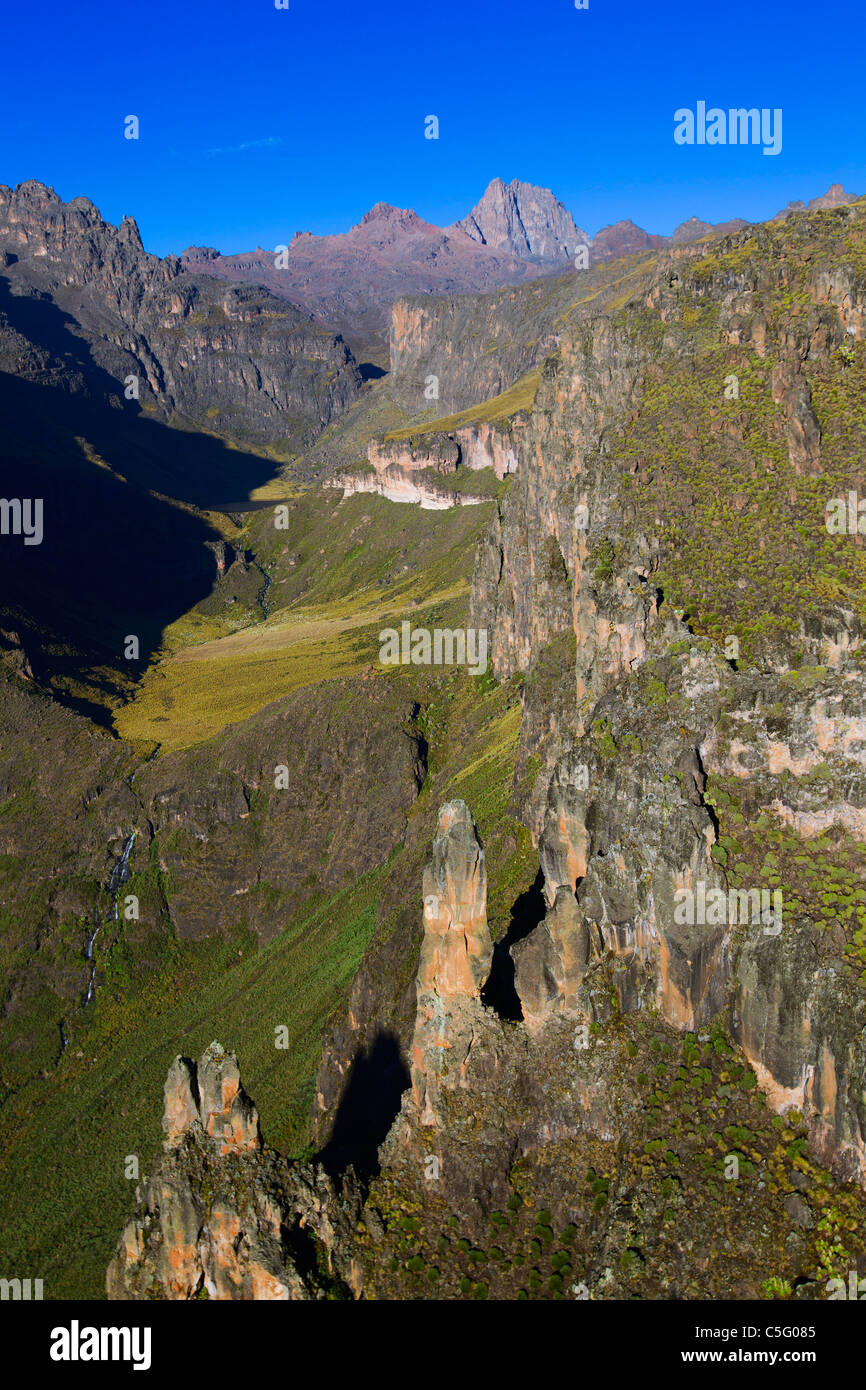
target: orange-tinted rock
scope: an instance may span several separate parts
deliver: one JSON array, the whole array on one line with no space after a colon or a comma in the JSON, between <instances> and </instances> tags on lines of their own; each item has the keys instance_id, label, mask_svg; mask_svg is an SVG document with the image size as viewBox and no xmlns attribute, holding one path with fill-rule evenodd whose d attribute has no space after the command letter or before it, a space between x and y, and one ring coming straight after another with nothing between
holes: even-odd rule
<instances>
[{"instance_id":1,"label":"orange-tinted rock","mask_svg":"<svg viewBox=\"0 0 866 1390\"><path fill-rule=\"evenodd\" d=\"M417 978L418 1010L411 1057L412 1090L424 1124L435 1124L438 1089L444 1074L459 1082L462 1066L472 1042L473 1024L481 1015L480 992L490 973L492 946L486 912L487 881L484 851L480 845L470 811L460 799L441 806L431 862L425 870L423 880L424 933Z\"/></svg>"},{"instance_id":2,"label":"orange-tinted rock","mask_svg":"<svg viewBox=\"0 0 866 1390\"><path fill-rule=\"evenodd\" d=\"M106 1288L110 1299L304 1300L328 1296L336 1287L344 1297L354 1275L346 1234L356 1228L358 1206L352 1178L344 1179L339 1193L321 1168L297 1168L261 1145L255 1108L241 1086L236 1058L213 1042L196 1066L180 1057L171 1065L166 1086L166 1145L153 1173L137 1190L137 1210L123 1231L107 1273Z\"/></svg>"},{"instance_id":3,"label":"orange-tinted rock","mask_svg":"<svg viewBox=\"0 0 866 1390\"><path fill-rule=\"evenodd\" d=\"M166 1133L166 1142L171 1145L179 1143L193 1123L200 1121L196 1092L195 1065L179 1055L170 1066L164 1090L164 1107L163 1128Z\"/></svg>"},{"instance_id":4,"label":"orange-tinted rock","mask_svg":"<svg viewBox=\"0 0 866 1390\"><path fill-rule=\"evenodd\" d=\"M241 1086L238 1063L234 1054L225 1052L219 1043L213 1041L196 1065L183 1057L177 1057L170 1068L164 1090L165 1102L163 1125L169 1146L177 1146L194 1126L199 1126L208 1137L216 1142L222 1154L234 1149L255 1149L261 1146L257 1111Z\"/></svg>"},{"instance_id":5,"label":"orange-tinted rock","mask_svg":"<svg viewBox=\"0 0 866 1390\"><path fill-rule=\"evenodd\" d=\"M440 810L431 864L423 872L424 937L418 975L418 992L435 992L443 1000L456 996L477 998L489 972L492 955L492 945L487 924L486 902L487 886L485 856L477 837L469 809L462 800L444 804Z\"/></svg>"},{"instance_id":6,"label":"orange-tinted rock","mask_svg":"<svg viewBox=\"0 0 866 1390\"><path fill-rule=\"evenodd\" d=\"M199 1061L198 1074L201 1122L206 1134L218 1142L222 1154L232 1149L255 1149L260 1147L258 1115L256 1109L242 1088L237 1060L233 1053L226 1053L218 1043L213 1042Z\"/></svg>"}]
</instances>

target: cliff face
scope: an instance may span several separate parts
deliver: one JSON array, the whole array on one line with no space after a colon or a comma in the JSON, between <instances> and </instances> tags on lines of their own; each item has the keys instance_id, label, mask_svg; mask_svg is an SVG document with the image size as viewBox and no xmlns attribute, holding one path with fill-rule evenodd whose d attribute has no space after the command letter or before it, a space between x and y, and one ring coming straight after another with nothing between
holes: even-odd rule
<instances>
[{"instance_id":1,"label":"cliff face","mask_svg":"<svg viewBox=\"0 0 866 1390\"><path fill-rule=\"evenodd\" d=\"M0 358L5 370L34 381L87 389L97 397L116 397L117 407L145 411L165 420L178 416L200 427L230 434L256 445L308 441L359 394L360 376L345 343L316 326L299 309L254 286L231 287L209 277L185 274L177 257L159 258L144 252L136 223L126 217L118 229L105 222L89 200L80 197L65 205L52 190L31 180L14 190L0 186L0 249L4 254ZM65 325L87 343L75 380L62 351ZM125 396L127 377L136 377L138 397ZM44 305L37 313L34 296Z\"/></svg>"},{"instance_id":2,"label":"cliff face","mask_svg":"<svg viewBox=\"0 0 866 1390\"><path fill-rule=\"evenodd\" d=\"M506 391L547 357L557 344L565 325L602 311L605 306L628 294L645 280L653 260L652 254L628 259L614 268L602 265L474 298L400 298L392 307L390 335L391 389L399 403L413 414L428 407L433 382L442 415L460 411Z\"/></svg>"},{"instance_id":3,"label":"cliff face","mask_svg":"<svg viewBox=\"0 0 866 1390\"><path fill-rule=\"evenodd\" d=\"M451 1261L435 1233L449 1208L490 1212L466 1234L483 1248L502 1233L517 1242L523 1206L544 1206L555 1230L586 1220L583 1196L569 1190L567 1173L585 1164L599 1212L615 1192L629 1230L601 1218L606 1255L580 1257L592 1297L624 1297L629 1266L688 1297L708 1297L672 1266L644 1225L654 1178L630 1170L635 1114L649 1154L668 1147L666 1190L683 1195L695 1213L720 1190L705 1177L726 1155L709 1146L704 1179L695 1176L688 1145L707 1133L761 1181L739 1186L763 1232L756 1270L772 1245L799 1297L825 1296L810 1236L822 1183L836 1183L834 1200L861 1212L866 1174L863 834L866 793L862 588L864 549L855 526L840 544L825 527L829 500L863 492L860 426L852 413L863 371L863 210L856 208L798 222L784 236L764 227L736 233L715 247L670 251L648 291L622 310L565 334L545 367L513 483L477 556L470 622L491 631L496 675L525 681L519 774L537 767L522 811L538 848L545 914L509 947L522 1020L515 1026L474 1000L475 978L463 980L457 1024L426 981L438 941L425 921L410 1091L380 1156L383 1168L369 1200L418 1212L417 1261ZM757 1291L756 1273L729 1268L727 1250L753 1250L752 1236L706 1211L703 1231L679 1214L678 1248L693 1240L714 1287ZM696 1087L702 1124L674 1119L681 1086ZM367 1252L374 1286L407 1289ZM423 1177L432 1156L443 1179L439 1188ZM375 1011L375 981L366 976L365 1009ZM720 478L731 510L719 507ZM531 1078L548 1077L542 1098ZM747 1154L732 1137L749 1134Z\"/></svg>"},{"instance_id":4,"label":"cliff face","mask_svg":"<svg viewBox=\"0 0 866 1390\"><path fill-rule=\"evenodd\" d=\"M866 1005L857 965L863 913L855 892L864 801L862 603L856 591L863 550L856 537L840 572L849 594L822 601L820 567L839 559L825 548L824 499L859 479L843 449L825 439L812 403L846 370L837 356L846 338L862 338L862 281L843 265L862 235L862 213L833 222L802 227L817 260L801 272L795 254L770 264L776 242L744 233L725 242L715 259L675 253L663 265L645 304L565 341L546 369L512 491L477 561L471 621L493 631L493 667L501 677L534 670L546 645L573 633L576 649L572 710L549 737L531 694L524 723L527 750L545 757L530 813L545 879L546 919L514 952L526 1022L537 1029L555 1012L576 1008L598 1015L594 977L612 964L618 1010L653 1008L674 1027L694 1030L726 1016L773 1108L802 1110L816 1151L843 1177L864 1176L862 1021ZM665 528L656 468L641 422L664 378L672 394L684 375L691 305L713 302L704 349L715 378L699 383L709 438L726 450L743 445L743 412L762 408L775 488L800 506L798 546L810 571L799 610L764 599L779 621L767 624L749 557L735 550L725 580L730 601L722 622L710 615L714 589L677 567L678 527ZM707 447L696 410L685 425L686 460L676 478L693 528L713 523L714 503L702 499L700 472L687 462ZM760 893L763 915L677 918L678 899ZM805 862L840 882L829 912L793 865ZM807 305L798 322L780 324L772 299L780 283ZM754 369L755 353L762 366L744 407L730 391ZM751 825L764 826L780 849L762 855ZM654 362L647 350L655 329L645 310L661 321ZM820 475L823 485L814 491L800 480ZM749 647L752 666L737 659Z\"/></svg>"},{"instance_id":5,"label":"cliff face","mask_svg":"<svg viewBox=\"0 0 866 1390\"><path fill-rule=\"evenodd\" d=\"M417 503L422 509L439 510L462 505L479 505L489 498L452 485L465 479L465 470L476 472L489 469L499 483L517 468L516 438L525 426L526 418L522 413L500 428L486 422L463 426L446 433L435 431L394 439L372 440L367 447L368 467L341 472L326 482L324 486L342 488L344 497L359 493L375 493L395 502Z\"/></svg>"}]
</instances>

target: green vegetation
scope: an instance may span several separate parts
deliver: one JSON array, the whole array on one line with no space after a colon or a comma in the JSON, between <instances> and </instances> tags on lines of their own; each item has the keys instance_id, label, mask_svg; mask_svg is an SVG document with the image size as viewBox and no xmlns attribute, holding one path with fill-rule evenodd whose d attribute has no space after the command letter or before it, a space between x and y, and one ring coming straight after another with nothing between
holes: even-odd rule
<instances>
[{"instance_id":1,"label":"green vegetation","mask_svg":"<svg viewBox=\"0 0 866 1390\"><path fill-rule=\"evenodd\" d=\"M667 342L658 337L663 326L656 312L633 304L614 319L618 329L634 335L656 356L636 418L621 431L614 452L627 479L638 530L661 536L662 564L658 579L668 602L684 611L691 628L721 644L731 635L739 638L743 660L757 660L779 642L795 657L801 622L838 603L866 619L866 551L850 537L826 532L826 503L857 488L866 444L866 353L856 344L845 354L816 354L801 365L821 432L821 472L791 461L785 403L774 401L774 372L781 362L769 345L802 329L813 302L810 287L816 264L866 266L866 236L862 218L848 224L831 213L758 230L732 249L715 250L683 267L678 314L666 324ZM750 295L750 313L766 323L767 351L720 342L718 300L738 278L763 287Z\"/></svg>"},{"instance_id":2,"label":"green vegetation","mask_svg":"<svg viewBox=\"0 0 866 1390\"><path fill-rule=\"evenodd\" d=\"M170 1061L179 1052L196 1058L214 1038L241 1057L244 1083L258 1106L266 1142L297 1157L306 1153L310 1106L325 1020L345 995L374 927L386 865L347 889L310 907L280 936L259 950L248 936L231 941L213 939L197 944L171 942L174 965L130 998L106 983L96 994L91 1021L76 1028L62 1062L39 1082L9 1097L4 1106L4 1140L0 1158L0 1211L6 1264L11 1272L45 1279L45 1297L101 1297L107 1264L132 1205L133 1184L123 1176L126 1155L137 1154L142 1175L149 1172L161 1139L162 1088ZM275 1047L275 1028L288 1028L289 1049Z\"/></svg>"},{"instance_id":3,"label":"green vegetation","mask_svg":"<svg viewBox=\"0 0 866 1390\"><path fill-rule=\"evenodd\" d=\"M759 886L781 891L784 917L790 921L804 916L826 932L838 926L845 936L844 959L866 984L866 845L839 825L805 839L764 807L762 794L739 777L709 777L705 797L719 817L721 857L731 888ZM820 781L822 770L819 766L809 775Z\"/></svg>"},{"instance_id":4,"label":"green vegetation","mask_svg":"<svg viewBox=\"0 0 866 1390\"><path fill-rule=\"evenodd\" d=\"M459 412L424 423L389 431L385 437L387 441L396 441L432 433L449 433L465 426L488 422L503 429L516 414L531 412L540 382L541 373L539 368L534 368L525 374L507 390L482 403Z\"/></svg>"},{"instance_id":5,"label":"green vegetation","mask_svg":"<svg viewBox=\"0 0 866 1390\"><path fill-rule=\"evenodd\" d=\"M474 542L489 520L489 507L482 506L432 513L372 496L354 497L343 503L336 494L315 492L288 503L288 527L277 529L273 510L252 514L236 545L251 544L272 581L267 591L267 617L250 613L238 631L223 618L204 616L201 605L165 631L162 646L131 699L115 712L115 728L123 738L168 749L199 743L296 689L339 676L351 676L378 662L379 632L406 619L428 627L459 625L465 614Z\"/></svg>"}]
</instances>

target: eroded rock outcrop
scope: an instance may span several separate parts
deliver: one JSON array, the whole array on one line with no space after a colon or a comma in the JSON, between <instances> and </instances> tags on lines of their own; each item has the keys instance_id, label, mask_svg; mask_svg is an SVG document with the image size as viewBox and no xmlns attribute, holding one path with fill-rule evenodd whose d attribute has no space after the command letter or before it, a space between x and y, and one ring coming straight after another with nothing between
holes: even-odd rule
<instances>
[{"instance_id":1,"label":"eroded rock outcrop","mask_svg":"<svg viewBox=\"0 0 866 1390\"><path fill-rule=\"evenodd\" d=\"M460 450L453 437L445 434L432 433L412 439L388 441L372 440L367 448L368 466L346 471L327 481L325 486L342 488L344 497L359 493L376 493L391 501L417 504L424 510L442 510L461 505L478 505L486 499L448 485L447 479L457 474L460 463Z\"/></svg>"},{"instance_id":2,"label":"eroded rock outcrop","mask_svg":"<svg viewBox=\"0 0 866 1390\"><path fill-rule=\"evenodd\" d=\"M254 1150L260 1148L258 1116L255 1108L241 1086L238 1063L234 1054L229 1054L215 1041L204 1053L197 1067L181 1056L176 1058L169 1071L165 1087L165 1106L163 1124L169 1145L177 1146L197 1123L206 1137L214 1141L220 1153L236 1150Z\"/></svg>"},{"instance_id":3,"label":"eroded rock outcrop","mask_svg":"<svg viewBox=\"0 0 866 1390\"><path fill-rule=\"evenodd\" d=\"M164 1148L151 1176L137 1188L137 1212L127 1224L107 1273L106 1288L111 1299L306 1300L330 1296L337 1287L347 1293L353 1276L347 1239L358 1203L349 1181L339 1195L321 1168L296 1168L262 1146L256 1109L241 1086L237 1058L213 1042L196 1065L180 1056L171 1064L165 1087Z\"/></svg>"},{"instance_id":4,"label":"eroded rock outcrop","mask_svg":"<svg viewBox=\"0 0 866 1390\"><path fill-rule=\"evenodd\" d=\"M412 1093L425 1125L435 1125L438 1089L442 1075L448 1075L454 1085L472 1045L474 1028L481 1013L480 994L490 970L493 953L486 912L487 883L485 858L469 809L463 801L454 801L441 806L431 862L425 870L423 882L424 930L417 980L418 1011L411 1055Z\"/></svg>"},{"instance_id":5,"label":"eroded rock outcrop","mask_svg":"<svg viewBox=\"0 0 866 1390\"><path fill-rule=\"evenodd\" d=\"M480 505L489 498L447 483L462 469L473 471L491 469L499 482L516 470L518 459L515 439L527 421L521 414L503 430L489 423L461 427L448 434L433 431L402 439L374 439L367 447L368 467L346 470L326 482L326 486L343 488L344 498L357 493L373 492L395 502L414 503L427 510L440 510L462 505Z\"/></svg>"}]
</instances>

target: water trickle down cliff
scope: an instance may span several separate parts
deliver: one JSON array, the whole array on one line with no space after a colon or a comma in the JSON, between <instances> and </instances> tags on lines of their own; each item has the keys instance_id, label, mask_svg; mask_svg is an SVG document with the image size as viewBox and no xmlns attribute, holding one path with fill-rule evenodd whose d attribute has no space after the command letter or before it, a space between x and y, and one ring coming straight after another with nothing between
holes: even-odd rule
<instances>
[{"instance_id":1,"label":"water trickle down cliff","mask_svg":"<svg viewBox=\"0 0 866 1390\"><path fill-rule=\"evenodd\" d=\"M105 921L100 917L100 906L98 901L93 910L93 930L86 941L85 958L90 964L88 983L84 1001L84 1007L90 1003L95 993L97 964L95 956L95 944L101 930L109 922L116 923L119 919L119 891L129 878L129 860L137 833L134 830L124 843L120 859L116 862L101 894L110 899L107 909L108 915Z\"/></svg>"}]
</instances>

